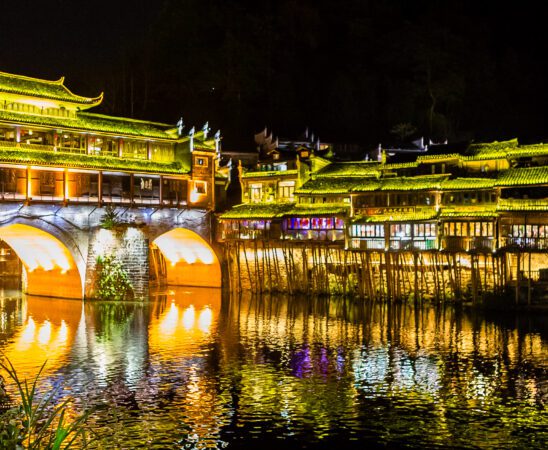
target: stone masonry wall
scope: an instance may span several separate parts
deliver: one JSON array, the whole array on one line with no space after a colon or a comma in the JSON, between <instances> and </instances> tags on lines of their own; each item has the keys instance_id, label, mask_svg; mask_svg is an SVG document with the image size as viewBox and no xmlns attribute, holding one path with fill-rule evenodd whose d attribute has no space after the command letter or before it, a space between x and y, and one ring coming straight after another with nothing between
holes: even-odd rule
<instances>
[{"instance_id":1,"label":"stone masonry wall","mask_svg":"<svg viewBox=\"0 0 548 450\"><path fill-rule=\"evenodd\" d=\"M124 269L127 273L133 287L135 298L146 299L149 294L149 241L145 227L125 226L110 230L99 228L90 231L90 240L88 254L85 293L86 298L93 298L96 279L97 256L113 255L117 261L121 262Z\"/></svg>"}]
</instances>

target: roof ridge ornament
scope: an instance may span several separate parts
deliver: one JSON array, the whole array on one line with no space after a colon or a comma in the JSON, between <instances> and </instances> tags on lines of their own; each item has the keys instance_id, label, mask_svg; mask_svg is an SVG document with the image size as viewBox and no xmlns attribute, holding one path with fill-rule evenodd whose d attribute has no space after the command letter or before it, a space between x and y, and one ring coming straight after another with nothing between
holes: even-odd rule
<instances>
[{"instance_id":1,"label":"roof ridge ornament","mask_svg":"<svg viewBox=\"0 0 548 450\"><path fill-rule=\"evenodd\" d=\"M182 115L176 125L177 127L177 132L178 136L181 136L185 125L184 124L183 118Z\"/></svg>"}]
</instances>

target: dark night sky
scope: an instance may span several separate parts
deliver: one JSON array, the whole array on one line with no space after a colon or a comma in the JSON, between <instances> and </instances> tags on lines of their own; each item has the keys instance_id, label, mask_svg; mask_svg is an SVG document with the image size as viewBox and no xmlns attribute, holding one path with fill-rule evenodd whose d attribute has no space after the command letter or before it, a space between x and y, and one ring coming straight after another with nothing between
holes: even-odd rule
<instances>
[{"instance_id":1,"label":"dark night sky","mask_svg":"<svg viewBox=\"0 0 548 450\"><path fill-rule=\"evenodd\" d=\"M544 15L526 2L514 2L511 6L489 1L372 1L280 0L276 1L180 0L135 1L129 8L125 2L96 0L81 2L62 0L43 2L25 0L3 6L0 21L0 70L51 79L66 75L66 84L77 94L93 96L105 90L102 112L175 123L182 114L187 125L201 126L205 120L223 132L225 148L251 149L253 134L267 125L278 135L293 137L309 126L324 140L372 145L391 138L390 129L397 123L412 123L418 134L437 138L489 140L519 137L522 142L546 141L547 108L546 83L547 44Z\"/></svg>"}]
</instances>

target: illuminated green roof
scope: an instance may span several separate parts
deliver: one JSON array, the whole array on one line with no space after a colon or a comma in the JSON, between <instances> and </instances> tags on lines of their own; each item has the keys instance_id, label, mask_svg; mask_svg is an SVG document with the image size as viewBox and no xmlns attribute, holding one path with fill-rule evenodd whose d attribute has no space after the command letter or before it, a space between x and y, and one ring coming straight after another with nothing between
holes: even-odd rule
<instances>
[{"instance_id":1,"label":"illuminated green roof","mask_svg":"<svg viewBox=\"0 0 548 450\"><path fill-rule=\"evenodd\" d=\"M386 191L418 190L433 190L440 189L443 181L447 179L449 175L430 175L426 176L406 177L399 177L382 180L381 190Z\"/></svg>"},{"instance_id":2,"label":"illuminated green roof","mask_svg":"<svg viewBox=\"0 0 548 450\"><path fill-rule=\"evenodd\" d=\"M359 192L372 191L378 189L380 185L379 181L374 178L337 178L319 178L310 180L298 189L295 190L295 193L302 194L314 194L318 195L325 194L348 194L352 192Z\"/></svg>"},{"instance_id":3,"label":"illuminated green roof","mask_svg":"<svg viewBox=\"0 0 548 450\"><path fill-rule=\"evenodd\" d=\"M103 95L93 98L79 96L72 93L68 88L64 86L64 77L61 77L59 80L51 81L0 72L0 92L14 94L60 101L77 104L90 105L97 105L101 103Z\"/></svg>"},{"instance_id":4,"label":"illuminated green roof","mask_svg":"<svg viewBox=\"0 0 548 450\"><path fill-rule=\"evenodd\" d=\"M431 154L421 155L417 157L417 162L419 162L423 163L429 161L434 161L438 162L441 160L453 160L458 159L462 156L461 155L457 153L453 153L449 154Z\"/></svg>"},{"instance_id":5,"label":"illuminated green roof","mask_svg":"<svg viewBox=\"0 0 548 450\"><path fill-rule=\"evenodd\" d=\"M0 121L14 123L42 126L56 129L82 131L87 131L119 135L145 138L168 139L174 141L174 136L167 131L175 127L170 125L125 118L120 118L109 116L84 112L79 112L76 118L72 117L59 117L0 110Z\"/></svg>"},{"instance_id":6,"label":"illuminated green roof","mask_svg":"<svg viewBox=\"0 0 548 450\"><path fill-rule=\"evenodd\" d=\"M342 177L346 178L351 177L379 177L379 163L370 161L355 161L353 162L335 162L321 169L315 174L316 178L331 178Z\"/></svg>"},{"instance_id":7,"label":"illuminated green roof","mask_svg":"<svg viewBox=\"0 0 548 450\"><path fill-rule=\"evenodd\" d=\"M289 203L255 203L253 204L242 204L234 206L233 208L220 216L220 219L272 219L278 217L282 217L286 211L287 211L296 205Z\"/></svg>"},{"instance_id":8,"label":"illuminated green roof","mask_svg":"<svg viewBox=\"0 0 548 450\"><path fill-rule=\"evenodd\" d=\"M538 144L534 145L522 146L521 147L509 150L507 154L509 159L510 158L525 157L546 156L548 157L548 144Z\"/></svg>"},{"instance_id":9,"label":"illuminated green roof","mask_svg":"<svg viewBox=\"0 0 548 450\"><path fill-rule=\"evenodd\" d=\"M468 155L462 158L464 161L475 160L500 159L513 159L523 157L548 156L548 144L540 144L519 146L517 139L513 139L513 140L501 142L496 142L488 144L475 144L470 146Z\"/></svg>"},{"instance_id":10,"label":"illuminated green roof","mask_svg":"<svg viewBox=\"0 0 548 450\"><path fill-rule=\"evenodd\" d=\"M419 166L418 162L414 161L416 162L393 163L389 163L383 164L379 166L379 170L394 170L408 168L414 168Z\"/></svg>"},{"instance_id":11,"label":"illuminated green roof","mask_svg":"<svg viewBox=\"0 0 548 450\"><path fill-rule=\"evenodd\" d=\"M296 170L287 170L283 171L259 171L247 172L242 175L242 178L256 178L286 176L296 176L299 172Z\"/></svg>"},{"instance_id":12,"label":"illuminated green roof","mask_svg":"<svg viewBox=\"0 0 548 450\"><path fill-rule=\"evenodd\" d=\"M185 174L190 171L190 167L184 167L180 162L164 163L146 160L115 158L117 157L92 156L79 154L47 151L27 150L16 149L12 147L8 147L0 146L0 160L4 163L61 167L89 169L104 170L116 170L153 173L178 174Z\"/></svg>"},{"instance_id":13,"label":"illuminated green roof","mask_svg":"<svg viewBox=\"0 0 548 450\"><path fill-rule=\"evenodd\" d=\"M505 187L510 186L518 186L537 185L548 184L548 166L542 166L540 167L509 169L501 173L496 182L497 186Z\"/></svg>"},{"instance_id":14,"label":"illuminated green roof","mask_svg":"<svg viewBox=\"0 0 548 450\"><path fill-rule=\"evenodd\" d=\"M480 207L465 207L443 208L440 214L440 218L493 218L498 216L495 206L484 206Z\"/></svg>"},{"instance_id":15,"label":"illuminated green roof","mask_svg":"<svg viewBox=\"0 0 548 450\"><path fill-rule=\"evenodd\" d=\"M411 212L390 212L368 216L357 217L356 222L380 223L385 222L401 222L420 221L436 219L437 213L434 209L419 209Z\"/></svg>"},{"instance_id":16,"label":"illuminated green roof","mask_svg":"<svg viewBox=\"0 0 548 450\"><path fill-rule=\"evenodd\" d=\"M311 216L334 215L343 215L347 213L350 209L350 205L342 204L297 204L292 208L284 213L285 216Z\"/></svg>"},{"instance_id":17,"label":"illuminated green roof","mask_svg":"<svg viewBox=\"0 0 548 450\"><path fill-rule=\"evenodd\" d=\"M443 190L450 190L473 189L480 189L493 188L496 182L496 179L482 178L457 178L455 179L447 180L443 182L441 186Z\"/></svg>"},{"instance_id":18,"label":"illuminated green roof","mask_svg":"<svg viewBox=\"0 0 548 450\"><path fill-rule=\"evenodd\" d=\"M475 152L485 151L485 152L501 150L518 147L519 143L517 138L505 141L494 141L490 143L475 143L470 145L469 150Z\"/></svg>"},{"instance_id":19,"label":"illuminated green roof","mask_svg":"<svg viewBox=\"0 0 548 450\"><path fill-rule=\"evenodd\" d=\"M497 211L548 211L548 199L499 199L497 207Z\"/></svg>"}]
</instances>

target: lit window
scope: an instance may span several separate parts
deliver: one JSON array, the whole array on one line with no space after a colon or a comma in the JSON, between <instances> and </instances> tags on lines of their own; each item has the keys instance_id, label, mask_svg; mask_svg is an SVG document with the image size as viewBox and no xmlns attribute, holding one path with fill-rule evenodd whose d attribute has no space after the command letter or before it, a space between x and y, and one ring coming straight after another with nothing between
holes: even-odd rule
<instances>
[{"instance_id":1,"label":"lit window","mask_svg":"<svg viewBox=\"0 0 548 450\"><path fill-rule=\"evenodd\" d=\"M199 166L206 167L208 166L208 162L207 158L200 157L196 157L195 160L195 164Z\"/></svg>"},{"instance_id":2,"label":"lit window","mask_svg":"<svg viewBox=\"0 0 548 450\"><path fill-rule=\"evenodd\" d=\"M195 181L195 192L198 194L206 194L207 190L207 186L206 182L202 181Z\"/></svg>"}]
</instances>

